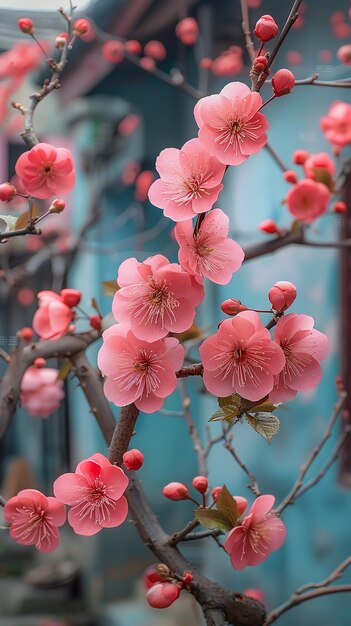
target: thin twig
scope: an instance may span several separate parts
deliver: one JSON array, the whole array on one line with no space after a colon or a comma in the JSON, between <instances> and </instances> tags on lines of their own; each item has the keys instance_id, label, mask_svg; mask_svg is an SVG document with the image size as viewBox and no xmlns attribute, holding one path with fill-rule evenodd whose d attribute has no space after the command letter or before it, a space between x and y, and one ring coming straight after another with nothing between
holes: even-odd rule
<instances>
[{"instance_id":1,"label":"thin twig","mask_svg":"<svg viewBox=\"0 0 351 626\"><path fill-rule=\"evenodd\" d=\"M238 455L233 446L230 438L226 434L224 429L224 446L228 451L236 462L247 475L250 481L248 487L257 498L261 494L257 480L255 476L248 468Z\"/></svg>"},{"instance_id":2,"label":"thin twig","mask_svg":"<svg viewBox=\"0 0 351 626\"><path fill-rule=\"evenodd\" d=\"M0 493L0 506L3 507L5 506L7 501L6 498L4 498Z\"/></svg>"},{"instance_id":3,"label":"thin twig","mask_svg":"<svg viewBox=\"0 0 351 626\"><path fill-rule=\"evenodd\" d=\"M251 62L255 59L255 51L253 42L251 38L251 34L249 20L249 12L248 7L247 0L241 0L242 29L245 37L246 46Z\"/></svg>"},{"instance_id":4,"label":"thin twig","mask_svg":"<svg viewBox=\"0 0 351 626\"><path fill-rule=\"evenodd\" d=\"M198 468L199 474L203 476L207 476L208 472L205 450L203 446L190 409L190 399L187 393L186 388L186 381L180 379L179 384L179 389L182 401L182 403L185 420L187 424L189 433L193 443L194 450L196 454L197 458Z\"/></svg>"}]
</instances>

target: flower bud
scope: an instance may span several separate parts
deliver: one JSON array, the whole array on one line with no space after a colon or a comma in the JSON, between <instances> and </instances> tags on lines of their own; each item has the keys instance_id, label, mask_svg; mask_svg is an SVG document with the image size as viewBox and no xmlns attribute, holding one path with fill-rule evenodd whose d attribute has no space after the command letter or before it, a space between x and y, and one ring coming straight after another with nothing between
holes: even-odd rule
<instances>
[{"instance_id":1,"label":"flower bud","mask_svg":"<svg viewBox=\"0 0 351 626\"><path fill-rule=\"evenodd\" d=\"M156 62L155 61L152 57L148 56L144 56L140 59L139 66L148 71L150 71L154 70L156 66Z\"/></svg>"},{"instance_id":2,"label":"flower bud","mask_svg":"<svg viewBox=\"0 0 351 626\"><path fill-rule=\"evenodd\" d=\"M156 583L160 582L164 582L165 579L163 575L160 573L158 564L153 564L148 567L144 572L143 577L143 582L146 588L149 589Z\"/></svg>"},{"instance_id":3,"label":"flower bud","mask_svg":"<svg viewBox=\"0 0 351 626\"><path fill-rule=\"evenodd\" d=\"M201 59L200 64L201 68L206 70L210 69L213 63L212 59L208 57L205 57Z\"/></svg>"},{"instance_id":4,"label":"flower bud","mask_svg":"<svg viewBox=\"0 0 351 626\"><path fill-rule=\"evenodd\" d=\"M110 63L115 63L115 64L119 63L123 60L124 56L124 45L121 41L117 40L107 40L103 45L101 50L103 58Z\"/></svg>"},{"instance_id":5,"label":"flower bud","mask_svg":"<svg viewBox=\"0 0 351 626\"><path fill-rule=\"evenodd\" d=\"M198 476L194 478L192 482L193 487L201 494L205 494L208 488L208 481L207 477L203 476Z\"/></svg>"},{"instance_id":6,"label":"flower bud","mask_svg":"<svg viewBox=\"0 0 351 626\"><path fill-rule=\"evenodd\" d=\"M144 54L148 57L150 57L157 61L162 61L167 57L167 52L165 47L161 41L155 40L149 40L144 47Z\"/></svg>"},{"instance_id":7,"label":"flower bud","mask_svg":"<svg viewBox=\"0 0 351 626\"><path fill-rule=\"evenodd\" d=\"M23 327L22 329L18 331L17 336L25 341L29 341L28 342L32 341L33 337L33 332L32 328L28 327Z\"/></svg>"},{"instance_id":8,"label":"flower bud","mask_svg":"<svg viewBox=\"0 0 351 626\"><path fill-rule=\"evenodd\" d=\"M305 150L295 150L293 154L293 162L297 165L304 165L304 164L309 157L309 152Z\"/></svg>"},{"instance_id":9,"label":"flower bud","mask_svg":"<svg viewBox=\"0 0 351 626\"><path fill-rule=\"evenodd\" d=\"M165 583L157 583L148 590L146 594L146 599L149 604L152 608L166 608L170 606L179 596L180 592L178 585L171 583L163 582Z\"/></svg>"},{"instance_id":10,"label":"flower bud","mask_svg":"<svg viewBox=\"0 0 351 626\"><path fill-rule=\"evenodd\" d=\"M100 330L102 326L102 320L100 316L98 315L93 315L89 317L89 322L91 327L96 330Z\"/></svg>"},{"instance_id":11,"label":"flower bud","mask_svg":"<svg viewBox=\"0 0 351 626\"><path fill-rule=\"evenodd\" d=\"M233 496L234 499L237 506L238 511L240 515L242 515L247 507L248 503L247 499L241 496Z\"/></svg>"},{"instance_id":12,"label":"flower bud","mask_svg":"<svg viewBox=\"0 0 351 626\"><path fill-rule=\"evenodd\" d=\"M168 498L174 501L185 500L189 498L189 493L188 488L184 484L177 482L171 482L164 487L162 491L163 495Z\"/></svg>"},{"instance_id":13,"label":"flower bud","mask_svg":"<svg viewBox=\"0 0 351 626\"><path fill-rule=\"evenodd\" d=\"M239 313L248 309L247 305L242 304L240 300L231 298L226 300L221 304L221 308L222 312L228 315L233 316L237 315Z\"/></svg>"},{"instance_id":14,"label":"flower bud","mask_svg":"<svg viewBox=\"0 0 351 626\"><path fill-rule=\"evenodd\" d=\"M86 19L82 18L80 18L75 21L73 25L73 34L77 37L79 37L83 35L88 32L89 28L89 23Z\"/></svg>"},{"instance_id":15,"label":"flower bud","mask_svg":"<svg viewBox=\"0 0 351 626\"><path fill-rule=\"evenodd\" d=\"M123 458L123 463L125 467L129 470L139 470L142 466L144 462L144 455L137 449L132 449L124 453Z\"/></svg>"},{"instance_id":16,"label":"flower bud","mask_svg":"<svg viewBox=\"0 0 351 626\"><path fill-rule=\"evenodd\" d=\"M289 70L285 68L278 70L275 74L272 79L272 86L274 93L275 97L280 97L291 93L295 83L295 77L293 73Z\"/></svg>"},{"instance_id":17,"label":"flower bud","mask_svg":"<svg viewBox=\"0 0 351 626\"><path fill-rule=\"evenodd\" d=\"M332 208L332 211L335 213L343 213L347 211L347 204L341 201L336 201L338 202L335 202Z\"/></svg>"},{"instance_id":18,"label":"flower bud","mask_svg":"<svg viewBox=\"0 0 351 626\"><path fill-rule=\"evenodd\" d=\"M125 42L125 50L131 54L135 55L139 55L142 51L142 47L139 41L137 40L129 40Z\"/></svg>"},{"instance_id":19,"label":"flower bud","mask_svg":"<svg viewBox=\"0 0 351 626\"><path fill-rule=\"evenodd\" d=\"M347 65L351 65L351 44L347 44L340 47L337 52L337 57L343 64Z\"/></svg>"},{"instance_id":20,"label":"flower bud","mask_svg":"<svg viewBox=\"0 0 351 626\"><path fill-rule=\"evenodd\" d=\"M185 571L183 575L183 578L184 584L188 585L189 584L193 581L193 575L191 571Z\"/></svg>"},{"instance_id":21,"label":"flower bud","mask_svg":"<svg viewBox=\"0 0 351 626\"><path fill-rule=\"evenodd\" d=\"M80 291L75 289L67 288L61 290L60 295L62 300L68 307L72 308L76 306L80 303L82 295Z\"/></svg>"},{"instance_id":22,"label":"flower bud","mask_svg":"<svg viewBox=\"0 0 351 626\"><path fill-rule=\"evenodd\" d=\"M212 497L215 502L217 501L219 496L222 491L222 487L220 486L216 486L212 491L211 493Z\"/></svg>"},{"instance_id":23,"label":"flower bud","mask_svg":"<svg viewBox=\"0 0 351 626\"><path fill-rule=\"evenodd\" d=\"M258 229L269 234L280 234L280 230L277 224L271 219L267 219L262 222L261 223L258 227Z\"/></svg>"},{"instance_id":24,"label":"flower bud","mask_svg":"<svg viewBox=\"0 0 351 626\"><path fill-rule=\"evenodd\" d=\"M57 199L53 200L49 209L49 212L52 213L60 213L65 209L66 205L65 201L62 199Z\"/></svg>"},{"instance_id":25,"label":"flower bud","mask_svg":"<svg viewBox=\"0 0 351 626\"><path fill-rule=\"evenodd\" d=\"M253 68L256 73L259 73L266 69L268 65L268 60L265 56L261 55L257 57L256 57L253 62Z\"/></svg>"},{"instance_id":26,"label":"flower bud","mask_svg":"<svg viewBox=\"0 0 351 626\"><path fill-rule=\"evenodd\" d=\"M177 24L175 29L176 35L184 45L189 45L187 46L193 45L197 41L198 35L198 31L199 31L197 22L194 18L190 17L186 17Z\"/></svg>"},{"instance_id":27,"label":"flower bud","mask_svg":"<svg viewBox=\"0 0 351 626\"><path fill-rule=\"evenodd\" d=\"M297 293L295 285L287 281L280 281L275 284L270 290L268 296L272 306L274 310L280 312L284 311L289 308L296 298Z\"/></svg>"},{"instance_id":28,"label":"flower bud","mask_svg":"<svg viewBox=\"0 0 351 626\"><path fill-rule=\"evenodd\" d=\"M275 37L278 31L278 26L275 21L273 17L269 15L263 15L257 22L253 31L257 38L264 42L268 41Z\"/></svg>"},{"instance_id":29,"label":"flower bud","mask_svg":"<svg viewBox=\"0 0 351 626\"><path fill-rule=\"evenodd\" d=\"M62 32L56 37L55 42L55 47L59 49L64 47L65 44L68 39L68 33L66 32Z\"/></svg>"},{"instance_id":30,"label":"flower bud","mask_svg":"<svg viewBox=\"0 0 351 626\"><path fill-rule=\"evenodd\" d=\"M284 172L283 176L285 180L285 181L290 183L295 184L298 182L298 178L296 172L292 170L288 170Z\"/></svg>"},{"instance_id":31,"label":"flower bud","mask_svg":"<svg viewBox=\"0 0 351 626\"><path fill-rule=\"evenodd\" d=\"M8 202L12 200L15 196L17 192L16 188L11 184L9 182L5 182L5 183L0 184L0 200L4 202Z\"/></svg>"},{"instance_id":32,"label":"flower bud","mask_svg":"<svg viewBox=\"0 0 351 626\"><path fill-rule=\"evenodd\" d=\"M46 366L46 359L45 359L41 357L37 357L34 361L33 365L37 368L42 368Z\"/></svg>"},{"instance_id":33,"label":"flower bud","mask_svg":"<svg viewBox=\"0 0 351 626\"><path fill-rule=\"evenodd\" d=\"M30 18L20 18L18 21L18 26L21 31L26 34L32 35L34 31L34 27L33 22Z\"/></svg>"}]
</instances>

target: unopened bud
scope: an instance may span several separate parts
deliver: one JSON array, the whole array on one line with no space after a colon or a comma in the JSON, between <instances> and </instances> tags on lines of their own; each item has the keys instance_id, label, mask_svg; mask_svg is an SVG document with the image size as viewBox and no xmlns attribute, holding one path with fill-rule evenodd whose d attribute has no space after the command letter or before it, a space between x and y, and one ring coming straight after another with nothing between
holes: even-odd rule
<instances>
[{"instance_id":1,"label":"unopened bud","mask_svg":"<svg viewBox=\"0 0 351 626\"><path fill-rule=\"evenodd\" d=\"M168 498L174 501L185 500L189 498L189 493L188 488L184 484L177 482L171 482L164 487L162 491L163 495Z\"/></svg>"},{"instance_id":2,"label":"unopened bud","mask_svg":"<svg viewBox=\"0 0 351 626\"><path fill-rule=\"evenodd\" d=\"M34 361L34 363L33 363L36 368L42 368L46 366L46 361L45 359L41 357L37 357Z\"/></svg>"},{"instance_id":3,"label":"unopened bud","mask_svg":"<svg viewBox=\"0 0 351 626\"><path fill-rule=\"evenodd\" d=\"M266 219L268 220L265 220L259 224L258 229L269 234L280 234L280 230L277 224L271 219Z\"/></svg>"},{"instance_id":4,"label":"unopened bud","mask_svg":"<svg viewBox=\"0 0 351 626\"><path fill-rule=\"evenodd\" d=\"M275 21L273 17L269 15L263 15L257 22L254 29L254 34L263 42L268 41L275 37L278 31L278 26Z\"/></svg>"},{"instance_id":5,"label":"unopened bud","mask_svg":"<svg viewBox=\"0 0 351 626\"><path fill-rule=\"evenodd\" d=\"M341 201L336 201L338 202L335 202L332 208L332 211L335 213L344 213L347 211L347 207L346 203Z\"/></svg>"},{"instance_id":6,"label":"unopened bud","mask_svg":"<svg viewBox=\"0 0 351 626\"><path fill-rule=\"evenodd\" d=\"M100 330L102 326L102 320L100 316L98 315L93 315L89 317L89 322L91 327L96 330Z\"/></svg>"},{"instance_id":7,"label":"unopened bud","mask_svg":"<svg viewBox=\"0 0 351 626\"><path fill-rule=\"evenodd\" d=\"M62 199L56 199L54 200L53 200L49 210L50 213L60 213L65 209L66 205L65 201Z\"/></svg>"},{"instance_id":8,"label":"unopened bud","mask_svg":"<svg viewBox=\"0 0 351 626\"><path fill-rule=\"evenodd\" d=\"M32 35L34 31L34 26L33 21L29 18L20 18L18 21L18 26L21 31L26 34Z\"/></svg>"},{"instance_id":9,"label":"unopened bud","mask_svg":"<svg viewBox=\"0 0 351 626\"><path fill-rule=\"evenodd\" d=\"M293 162L297 165L304 165L304 164L309 157L309 152L305 150L295 150L293 154Z\"/></svg>"},{"instance_id":10,"label":"unopened bud","mask_svg":"<svg viewBox=\"0 0 351 626\"><path fill-rule=\"evenodd\" d=\"M289 70L285 68L278 70L275 74L272 79L272 86L274 93L275 97L279 97L290 94L295 84L295 77L293 73Z\"/></svg>"},{"instance_id":11,"label":"unopened bud","mask_svg":"<svg viewBox=\"0 0 351 626\"><path fill-rule=\"evenodd\" d=\"M201 494L205 494L208 488L208 481L207 477L203 476L198 476L194 478L192 482L193 487Z\"/></svg>"},{"instance_id":12,"label":"unopened bud","mask_svg":"<svg viewBox=\"0 0 351 626\"><path fill-rule=\"evenodd\" d=\"M5 183L0 184L0 200L3 202L8 202L10 201L16 196L17 192L16 188L11 184L9 182L5 182Z\"/></svg>"},{"instance_id":13,"label":"unopened bud","mask_svg":"<svg viewBox=\"0 0 351 626\"><path fill-rule=\"evenodd\" d=\"M177 24L175 29L176 35L184 45L193 45L197 41L198 35L198 31L199 31L197 22L194 18L190 17L186 17Z\"/></svg>"},{"instance_id":14,"label":"unopened bud","mask_svg":"<svg viewBox=\"0 0 351 626\"><path fill-rule=\"evenodd\" d=\"M79 37L83 35L88 32L89 27L89 23L86 19L82 18L80 18L75 21L73 25L73 34L77 37Z\"/></svg>"},{"instance_id":15,"label":"unopened bud","mask_svg":"<svg viewBox=\"0 0 351 626\"><path fill-rule=\"evenodd\" d=\"M275 284L270 290L268 296L274 310L278 312L282 312L289 308L296 298L297 293L295 285L287 281L280 281Z\"/></svg>"},{"instance_id":16,"label":"unopened bud","mask_svg":"<svg viewBox=\"0 0 351 626\"><path fill-rule=\"evenodd\" d=\"M183 578L184 584L188 585L189 584L193 581L193 575L191 571L185 571L183 575Z\"/></svg>"},{"instance_id":17,"label":"unopened bud","mask_svg":"<svg viewBox=\"0 0 351 626\"><path fill-rule=\"evenodd\" d=\"M72 308L76 306L80 303L82 295L80 291L75 289L70 288L66 288L61 290L60 295L62 300L68 307Z\"/></svg>"},{"instance_id":18,"label":"unopened bud","mask_svg":"<svg viewBox=\"0 0 351 626\"><path fill-rule=\"evenodd\" d=\"M221 308L222 312L228 315L233 316L237 315L239 313L248 309L247 305L242 304L240 300L231 298L226 300L221 304Z\"/></svg>"},{"instance_id":19,"label":"unopened bud","mask_svg":"<svg viewBox=\"0 0 351 626\"><path fill-rule=\"evenodd\" d=\"M139 470L142 466L144 462L144 455L137 449L132 449L124 453L123 458L123 463L125 467L129 470Z\"/></svg>"},{"instance_id":20,"label":"unopened bud","mask_svg":"<svg viewBox=\"0 0 351 626\"><path fill-rule=\"evenodd\" d=\"M211 493L213 500L216 502L221 493L223 488L221 486L218 486L214 487Z\"/></svg>"},{"instance_id":21,"label":"unopened bud","mask_svg":"<svg viewBox=\"0 0 351 626\"><path fill-rule=\"evenodd\" d=\"M62 32L56 37L55 42L55 47L59 49L64 47L68 39L68 33L66 32Z\"/></svg>"},{"instance_id":22,"label":"unopened bud","mask_svg":"<svg viewBox=\"0 0 351 626\"><path fill-rule=\"evenodd\" d=\"M253 62L253 68L256 73L259 73L266 69L268 65L268 60L265 56L261 55L257 57L256 57Z\"/></svg>"},{"instance_id":23,"label":"unopened bud","mask_svg":"<svg viewBox=\"0 0 351 626\"><path fill-rule=\"evenodd\" d=\"M285 181L290 183L295 184L298 182L298 178L296 172L292 170L286 170L283 175Z\"/></svg>"},{"instance_id":24,"label":"unopened bud","mask_svg":"<svg viewBox=\"0 0 351 626\"><path fill-rule=\"evenodd\" d=\"M242 515L247 507L248 503L247 499L245 497L239 496L233 496L234 499L238 510L239 514Z\"/></svg>"},{"instance_id":25,"label":"unopened bud","mask_svg":"<svg viewBox=\"0 0 351 626\"><path fill-rule=\"evenodd\" d=\"M33 337L33 332L32 328L28 327L24 327L20 330L19 330L17 334L19 338L23 339L24 341L28 341L28 342L32 341Z\"/></svg>"},{"instance_id":26,"label":"unopened bud","mask_svg":"<svg viewBox=\"0 0 351 626\"><path fill-rule=\"evenodd\" d=\"M157 583L148 590L146 594L146 599L150 606L154 608L166 608L170 606L179 596L180 592L179 586L173 583Z\"/></svg>"}]
</instances>

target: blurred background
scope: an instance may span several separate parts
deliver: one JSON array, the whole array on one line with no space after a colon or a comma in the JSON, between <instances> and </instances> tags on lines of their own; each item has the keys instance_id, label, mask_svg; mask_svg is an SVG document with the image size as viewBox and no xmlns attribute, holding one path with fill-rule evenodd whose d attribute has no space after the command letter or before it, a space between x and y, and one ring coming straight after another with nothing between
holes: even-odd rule
<instances>
[{"instance_id":1,"label":"blurred background","mask_svg":"<svg viewBox=\"0 0 351 626\"><path fill-rule=\"evenodd\" d=\"M217 93L228 81L239 80L248 83L249 61L242 32L240 0L99 0L77 3L77 16L89 18L92 30L75 42L59 89L38 105L34 125L40 140L69 148L74 154L78 177L64 212L45 221L43 238L23 237L0 246L1 347L9 352L15 346L17 329L30 325L37 305L36 292L42 289L79 288L83 293L82 307L88 310L93 296L105 314L110 313L112 298L103 282L116 280L119 263L131 255L141 260L159 252L176 262L177 246L172 235L173 223L147 201L147 189L156 177L155 158L164 147L180 147L198 132L193 116L196 92ZM278 279L296 283L299 295L291 310L314 316L316 327L329 336L331 354L323 366L323 381L315 391L301 395L278 413L282 428L270 446L243 423L234 427L234 445L249 468L258 476L262 493L273 493L279 501L290 490L300 466L321 437L336 398L335 376L342 373L349 388L350 306L349 251L292 246L247 263L226 287L206 283L206 299L195 322L203 333L214 332L221 317L219 304L231 296L254 308L268 308L267 292ZM11 542L6 532L0 533L0 626L66 626L75 625L120 626L190 626L202 624L201 612L188 596L165 611L151 610L145 602L141 573L156 560L143 545L132 523L86 538L64 529L59 550L45 556ZM297 586L325 578L351 551L350 445L345 451L320 484L283 515L289 532L284 546L258 567L235 573L222 549L209 539L185 544L184 553L202 572L237 592L253 586L263 590L269 609L284 601ZM0 445L0 476L3 493L8 497L29 486L51 493L53 479L96 451L106 452L106 447L75 379L65 381L66 396L59 410L46 419L34 418L20 408ZM23 117L8 104L13 100L24 104L48 75L39 48L17 29L17 19L31 16L38 37L51 57L59 55L53 44L65 25L55 0L2 0L0 8L0 180L13 178L15 161L25 148L20 136ZM133 444L144 452L146 461L139 474L147 494L167 531L181 529L192 517L192 503L173 503L162 498L162 487L172 480L188 482L198 473L178 391L165 404L160 414L141 415ZM230 217L232 235L243 247L268 238L256 228L263 219L272 218L282 227L290 226L291 218L281 201L289 190L278 164L264 149L239 167L229 169L218 204ZM299 79L318 72L323 80L346 79L349 70L336 59L337 48L351 40L348 0L305 0L298 21L280 51L274 68L289 67ZM350 102L349 90L298 86L289 97L275 100L265 111L270 124L269 141L289 169L293 167L292 154L295 149L332 152L319 127L319 119L336 99ZM332 620L340 626L350 625L351 599L345 593L303 604L281 618L280 625L329 626ZM209 462L211 487L225 483L235 494L249 496L246 477L222 446L214 449ZM216 409L216 402L205 394L200 379L185 382L195 420L205 440L207 421ZM349 235L349 217L328 215L311 228L311 238L328 241ZM250 22L252 26L263 13L272 14L281 28L292 6L289 0L250 0ZM176 23L185 16L196 17L202 35L194 46L184 46L175 35ZM136 42L128 58L108 60L102 50L103 43L113 38ZM153 64L142 49L153 40L161 42ZM0 207L0 214L24 210L20 200ZM340 433L339 425L318 464L322 466ZM204 57L213 60L210 70L199 66ZM88 351L91 362L96 362L97 345ZM262 91L264 100L272 95L269 84ZM195 336L192 355L196 358L197 340Z\"/></svg>"}]
</instances>

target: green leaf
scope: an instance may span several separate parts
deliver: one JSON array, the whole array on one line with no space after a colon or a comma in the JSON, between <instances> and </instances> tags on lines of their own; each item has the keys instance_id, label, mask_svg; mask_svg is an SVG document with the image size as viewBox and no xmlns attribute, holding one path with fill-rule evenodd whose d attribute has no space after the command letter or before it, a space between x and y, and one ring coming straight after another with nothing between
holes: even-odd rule
<instances>
[{"instance_id":1,"label":"green leaf","mask_svg":"<svg viewBox=\"0 0 351 626\"><path fill-rule=\"evenodd\" d=\"M236 394L233 394L227 397L218 397L218 403L221 408L228 407L237 406L238 408L242 405L241 404L242 399L240 395Z\"/></svg>"},{"instance_id":2,"label":"green leaf","mask_svg":"<svg viewBox=\"0 0 351 626\"><path fill-rule=\"evenodd\" d=\"M20 229L28 227L29 211L27 210L18 217L16 221L15 230L19 230ZM39 215L39 208L37 204L33 202L32 209L32 218L34 219L38 217Z\"/></svg>"},{"instance_id":3,"label":"green leaf","mask_svg":"<svg viewBox=\"0 0 351 626\"><path fill-rule=\"evenodd\" d=\"M57 379L62 381L66 380L73 366L72 362L70 361L68 361L63 364L64 365L60 368Z\"/></svg>"},{"instance_id":4,"label":"green leaf","mask_svg":"<svg viewBox=\"0 0 351 626\"><path fill-rule=\"evenodd\" d=\"M269 400L267 400L263 402L253 406L250 410L250 414L255 413L260 413L262 412L267 413L271 413L277 409L278 407L279 409L279 403L275 404L274 404Z\"/></svg>"},{"instance_id":5,"label":"green leaf","mask_svg":"<svg viewBox=\"0 0 351 626\"><path fill-rule=\"evenodd\" d=\"M277 434L279 430L280 422L276 416L271 413L263 412L259 412L255 413L247 413L245 417L248 422L253 429L259 434L269 443L273 437Z\"/></svg>"},{"instance_id":6,"label":"green leaf","mask_svg":"<svg viewBox=\"0 0 351 626\"><path fill-rule=\"evenodd\" d=\"M120 288L116 280L109 280L105 281L102 281L101 285L102 285L103 290L104 294L110 296L114 296L115 294L119 289Z\"/></svg>"},{"instance_id":7,"label":"green leaf","mask_svg":"<svg viewBox=\"0 0 351 626\"><path fill-rule=\"evenodd\" d=\"M316 182L323 183L332 193L334 190L334 185L333 180L331 175L326 169L322 168L313 168L314 174L314 179Z\"/></svg>"},{"instance_id":8,"label":"green leaf","mask_svg":"<svg viewBox=\"0 0 351 626\"><path fill-rule=\"evenodd\" d=\"M221 491L216 503L217 510L223 517L232 529L237 523L237 521L240 516L235 499L233 497L225 485L223 485L222 491Z\"/></svg>"},{"instance_id":9,"label":"green leaf","mask_svg":"<svg viewBox=\"0 0 351 626\"><path fill-rule=\"evenodd\" d=\"M205 527L212 530L222 530L226 532L232 529L232 525L224 518L220 512L212 509L199 509L201 508L195 510L195 516L198 521Z\"/></svg>"},{"instance_id":10,"label":"green leaf","mask_svg":"<svg viewBox=\"0 0 351 626\"><path fill-rule=\"evenodd\" d=\"M230 422L237 421L241 415L243 411L242 404L242 398L237 394L232 394L231 396L225 397L218 397L218 403L220 408L216 411L209 421L225 421Z\"/></svg>"}]
</instances>

